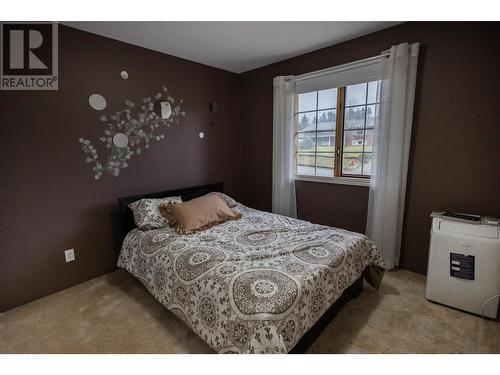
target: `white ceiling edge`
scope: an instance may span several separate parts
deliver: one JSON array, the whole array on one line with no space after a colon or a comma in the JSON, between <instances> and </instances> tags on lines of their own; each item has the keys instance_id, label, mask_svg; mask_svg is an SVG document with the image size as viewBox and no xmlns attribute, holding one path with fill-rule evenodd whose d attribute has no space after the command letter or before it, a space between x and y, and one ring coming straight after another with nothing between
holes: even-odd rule
<instances>
[{"instance_id":1,"label":"white ceiling edge","mask_svg":"<svg viewBox=\"0 0 500 375\"><path fill-rule=\"evenodd\" d=\"M230 22L176 21L152 22L132 21L102 22L73 21L61 23L74 28L185 59L235 73L241 73L281 61L397 25L402 22L370 21L336 21L326 22L306 21L264 22Z\"/></svg>"}]
</instances>

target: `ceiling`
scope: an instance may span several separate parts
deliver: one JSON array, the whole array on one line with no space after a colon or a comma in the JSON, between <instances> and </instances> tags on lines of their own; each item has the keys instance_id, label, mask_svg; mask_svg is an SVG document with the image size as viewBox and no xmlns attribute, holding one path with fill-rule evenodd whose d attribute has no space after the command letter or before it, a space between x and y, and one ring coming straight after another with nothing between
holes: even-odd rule
<instances>
[{"instance_id":1,"label":"ceiling","mask_svg":"<svg viewBox=\"0 0 500 375\"><path fill-rule=\"evenodd\" d=\"M236 73L241 73L292 57L351 39L396 25L401 22L342 22L336 21L326 22L171 22L61 22L64 24L78 29L168 54Z\"/></svg>"}]
</instances>

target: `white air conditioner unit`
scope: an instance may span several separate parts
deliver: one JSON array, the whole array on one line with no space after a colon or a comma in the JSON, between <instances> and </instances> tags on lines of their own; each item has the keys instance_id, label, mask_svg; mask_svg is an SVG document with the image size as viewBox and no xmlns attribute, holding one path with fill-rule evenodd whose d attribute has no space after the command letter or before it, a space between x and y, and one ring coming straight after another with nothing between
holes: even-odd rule
<instances>
[{"instance_id":1,"label":"white air conditioner unit","mask_svg":"<svg viewBox=\"0 0 500 375\"><path fill-rule=\"evenodd\" d=\"M471 215L440 212L433 212L431 216L433 218L432 222L426 292L426 299L462 310L491 318L496 318L498 309L500 286L500 227L497 219Z\"/></svg>"}]
</instances>

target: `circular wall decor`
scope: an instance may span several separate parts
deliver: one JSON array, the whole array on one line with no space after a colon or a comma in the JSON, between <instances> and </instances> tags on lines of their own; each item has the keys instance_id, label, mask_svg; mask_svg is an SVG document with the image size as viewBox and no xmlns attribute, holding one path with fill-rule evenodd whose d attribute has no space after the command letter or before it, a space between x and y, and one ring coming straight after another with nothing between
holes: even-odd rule
<instances>
[{"instance_id":1,"label":"circular wall decor","mask_svg":"<svg viewBox=\"0 0 500 375\"><path fill-rule=\"evenodd\" d=\"M199 132L199 138L202 139L206 136L205 135L204 132Z\"/></svg>"},{"instance_id":2,"label":"circular wall decor","mask_svg":"<svg viewBox=\"0 0 500 375\"><path fill-rule=\"evenodd\" d=\"M100 111L105 109L107 105L106 99L101 95L99 94L92 94L91 96L90 94L88 101L89 101L89 105L94 109Z\"/></svg>"},{"instance_id":3,"label":"circular wall decor","mask_svg":"<svg viewBox=\"0 0 500 375\"><path fill-rule=\"evenodd\" d=\"M113 138L113 144L117 147L122 148L127 146L129 141L127 135L123 133L116 133Z\"/></svg>"},{"instance_id":4,"label":"circular wall decor","mask_svg":"<svg viewBox=\"0 0 500 375\"><path fill-rule=\"evenodd\" d=\"M120 75L122 79L126 80L127 79L129 78L129 75L127 71L121 71Z\"/></svg>"},{"instance_id":5,"label":"circular wall decor","mask_svg":"<svg viewBox=\"0 0 500 375\"><path fill-rule=\"evenodd\" d=\"M171 104L167 101L163 101L165 102L160 102L160 111L161 109L160 117L163 119L167 119L172 115L172 111Z\"/></svg>"}]
</instances>

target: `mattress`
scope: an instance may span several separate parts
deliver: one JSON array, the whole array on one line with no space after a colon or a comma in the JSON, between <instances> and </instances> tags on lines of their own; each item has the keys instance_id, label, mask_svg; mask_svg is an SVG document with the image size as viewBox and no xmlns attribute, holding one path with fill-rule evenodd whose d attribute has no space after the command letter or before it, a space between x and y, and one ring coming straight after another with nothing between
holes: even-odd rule
<instances>
[{"instance_id":1,"label":"mattress","mask_svg":"<svg viewBox=\"0 0 500 375\"><path fill-rule=\"evenodd\" d=\"M118 266L125 269L142 282L154 297L187 325L215 351L221 353L287 353L348 287L361 276L367 267L384 268L381 253L369 238L361 234L260 211L239 204L233 209L243 214L241 219L224 223L198 233L189 235L179 235L171 227L149 230L132 229L125 238L118 261Z\"/></svg>"}]
</instances>

